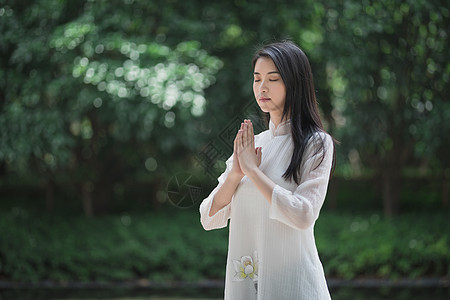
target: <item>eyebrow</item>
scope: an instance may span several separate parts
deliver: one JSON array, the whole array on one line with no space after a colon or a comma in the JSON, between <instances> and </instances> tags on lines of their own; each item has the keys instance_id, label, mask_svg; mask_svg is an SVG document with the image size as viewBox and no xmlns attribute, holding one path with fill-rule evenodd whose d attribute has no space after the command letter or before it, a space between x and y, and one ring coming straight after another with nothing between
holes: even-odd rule
<instances>
[{"instance_id":1,"label":"eyebrow","mask_svg":"<svg viewBox=\"0 0 450 300\"><path fill-rule=\"evenodd\" d=\"M272 72L268 72L267 74L281 74L277 71L270 71ZM254 72L254 75L262 75L258 72Z\"/></svg>"}]
</instances>

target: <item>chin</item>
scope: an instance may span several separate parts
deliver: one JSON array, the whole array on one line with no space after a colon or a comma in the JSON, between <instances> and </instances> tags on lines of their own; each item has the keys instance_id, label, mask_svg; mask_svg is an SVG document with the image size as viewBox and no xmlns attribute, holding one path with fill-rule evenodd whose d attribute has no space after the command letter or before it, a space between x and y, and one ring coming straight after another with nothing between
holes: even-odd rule
<instances>
[{"instance_id":1,"label":"chin","mask_svg":"<svg viewBox=\"0 0 450 300\"><path fill-rule=\"evenodd\" d=\"M270 111L271 110L264 105L261 105L259 102L259 100L257 103L260 109L265 113L269 113Z\"/></svg>"},{"instance_id":2,"label":"chin","mask_svg":"<svg viewBox=\"0 0 450 300\"><path fill-rule=\"evenodd\" d=\"M270 113L272 110L265 107L262 107L260 106L261 111L265 113Z\"/></svg>"}]
</instances>

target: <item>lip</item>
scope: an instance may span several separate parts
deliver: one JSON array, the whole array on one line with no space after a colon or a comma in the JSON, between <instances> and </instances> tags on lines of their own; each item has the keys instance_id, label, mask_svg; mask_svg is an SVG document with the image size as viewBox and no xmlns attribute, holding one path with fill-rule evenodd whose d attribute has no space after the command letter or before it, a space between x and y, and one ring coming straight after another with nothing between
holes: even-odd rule
<instances>
[{"instance_id":1,"label":"lip","mask_svg":"<svg viewBox=\"0 0 450 300\"><path fill-rule=\"evenodd\" d=\"M259 100L262 101L270 101L271 99L272 98L260 97Z\"/></svg>"}]
</instances>

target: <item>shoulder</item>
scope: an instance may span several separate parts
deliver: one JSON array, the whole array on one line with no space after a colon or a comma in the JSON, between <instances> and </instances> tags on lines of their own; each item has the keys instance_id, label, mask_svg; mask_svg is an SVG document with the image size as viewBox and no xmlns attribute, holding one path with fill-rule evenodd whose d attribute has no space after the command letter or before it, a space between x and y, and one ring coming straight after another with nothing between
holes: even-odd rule
<instances>
[{"instance_id":1,"label":"shoulder","mask_svg":"<svg viewBox=\"0 0 450 300\"><path fill-rule=\"evenodd\" d=\"M313 143L315 143L319 142L324 144L325 148L332 147L333 145L333 138L327 132L323 131L317 131L312 135L311 140L313 140Z\"/></svg>"},{"instance_id":2,"label":"shoulder","mask_svg":"<svg viewBox=\"0 0 450 300\"><path fill-rule=\"evenodd\" d=\"M322 142L326 144L331 144L333 143L333 139L331 136L331 135L324 131L315 131L311 136L308 142L308 144L313 143Z\"/></svg>"},{"instance_id":3,"label":"shoulder","mask_svg":"<svg viewBox=\"0 0 450 300\"><path fill-rule=\"evenodd\" d=\"M320 153L324 154L328 152L333 152L334 144L333 139L327 132L323 131L318 131L314 133L313 133L309 139L305 150L309 155L315 155Z\"/></svg>"}]
</instances>

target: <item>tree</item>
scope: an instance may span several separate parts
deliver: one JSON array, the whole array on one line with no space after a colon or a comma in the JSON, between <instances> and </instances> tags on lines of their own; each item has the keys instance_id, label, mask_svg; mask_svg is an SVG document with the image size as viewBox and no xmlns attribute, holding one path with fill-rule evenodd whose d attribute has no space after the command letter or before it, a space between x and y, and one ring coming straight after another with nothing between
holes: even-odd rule
<instances>
[{"instance_id":1,"label":"tree","mask_svg":"<svg viewBox=\"0 0 450 300\"><path fill-rule=\"evenodd\" d=\"M332 52L325 54L329 59L328 71L329 81L334 93L334 114L341 126L340 131L343 145L352 145L346 150L352 153L350 159L356 160L360 157L364 165L372 169L380 180L384 211L389 217L398 211L398 201L401 182L406 166L417 166L436 154L440 162L448 161L437 149L447 143L443 132L450 128L445 123L441 123L443 116L449 114L449 107L446 101L450 71L448 60L448 48L449 10L439 1L409 1L401 3L381 0L372 2L341 1L327 8L326 26L328 30L327 46ZM420 128L428 128L426 133Z\"/></svg>"},{"instance_id":2,"label":"tree","mask_svg":"<svg viewBox=\"0 0 450 300\"><path fill-rule=\"evenodd\" d=\"M267 1L262 5L254 3L167 1L86 1L81 4L48 0L29 2L17 1L4 8L5 12L2 24L5 33L2 71L9 75L3 89L5 102L0 122L11 129L3 133L0 160L5 161L8 172L13 173L20 161L22 168L16 174L22 175L29 170L47 184L48 199L52 199L54 189L63 182L71 182L70 187L82 196L86 214L92 214L93 198L98 200L102 207L114 189L120 190L124 183L145 177L152 185L150 189L154 191L161 189L162 182L190 159L211 136L221 130L232 116L253 99L250 86L251 77L250 60L256 44L274 37L279 38L284 27L297 34L300 26L308 28L310 14L303 10L292 13L286 4ZM227 67L217 76L218 82L203 96L203 90L215 81L214 74L221 66L221 62L207 55L200 47L220 57ZM168 78L153 89L143 84L165 72ZM273 10L278 18L260 18L268 9ZM302 21L292 22L282 17L287 13ZM180 80L180 76L192 72L191 80ZM179 43L184 40L196 40L200 42ZM208 109L207 117L201 115L203 109ZM26 90L22 88L27 80Z\"/></svg>"},{"instance_id":3,"label":"tree","mask_svg":"<svg viewBox=\"0 0 450 300\"><path fill-rule=\"evenodd\" d=\"M111 7L104 2L85 2L83 6L75 8L68 2L46 0L31 4L19 2L2 8L2 70L5 80L2 85L0 125L4 129L0 136L0 159L6 162L7 169L21 176L28 173L40 177L48 188L49 208L53 206L52 199L54 184L69 183L68 189L73 189L81 196L85 215L93 215L95 208L104 211L114 190L114 185L141 177L157 181L156 170L166 172L171 166L157 163L163 161L181 164L185 157L174 158L179 148L192 148L190 141L196 131L184 130L192 120L203 114L205 101L202 91L214 81L214 75L221 66L221 61L207 54L197 42L182 42L173 47L168 47L145 35L149 29L143 25L144 17L134 18L135 9L126 4L111 17ZM52 17L46 16L52 10Z\"/></svg>"},{"instance_id":4,"label":"tree","mask_svg":"<svg viewBox=\"0 0 450 300\"><path fill-rule=\"evenodd\" d=\"M448 90L449 69L445 51L448 47L448 10L442 1L409 1L399 4L386 0L356 2L348 0L333 2L308 0L295 3L284 1L165 1L125 0L76 2L49 0L19 1L0 6L1 50L0 126L7 129L0 134L0 176L9 181L38 181L47 187L48 208L52 206L55 190L69 190L67 194L82 198L86 213L106 210L110 198L119 197L164 198L165 182L179 170L193 169L194 158L208 142L217 137L251 102L256 110L251 88L251 57L257 45L289 37L304 49L312 64L320 107L328 130L343 142L338 149L338 175L352 169L351 174L367 173L383 185L386 214L394 214L401 180L407 167L426 169L442 178L443 196L448 188L448 161L445 154L448 144L444 137L447 130L448 106L444 100ZM132 193L143 182L144 192Z\"/></svg>"}]
</instances>

